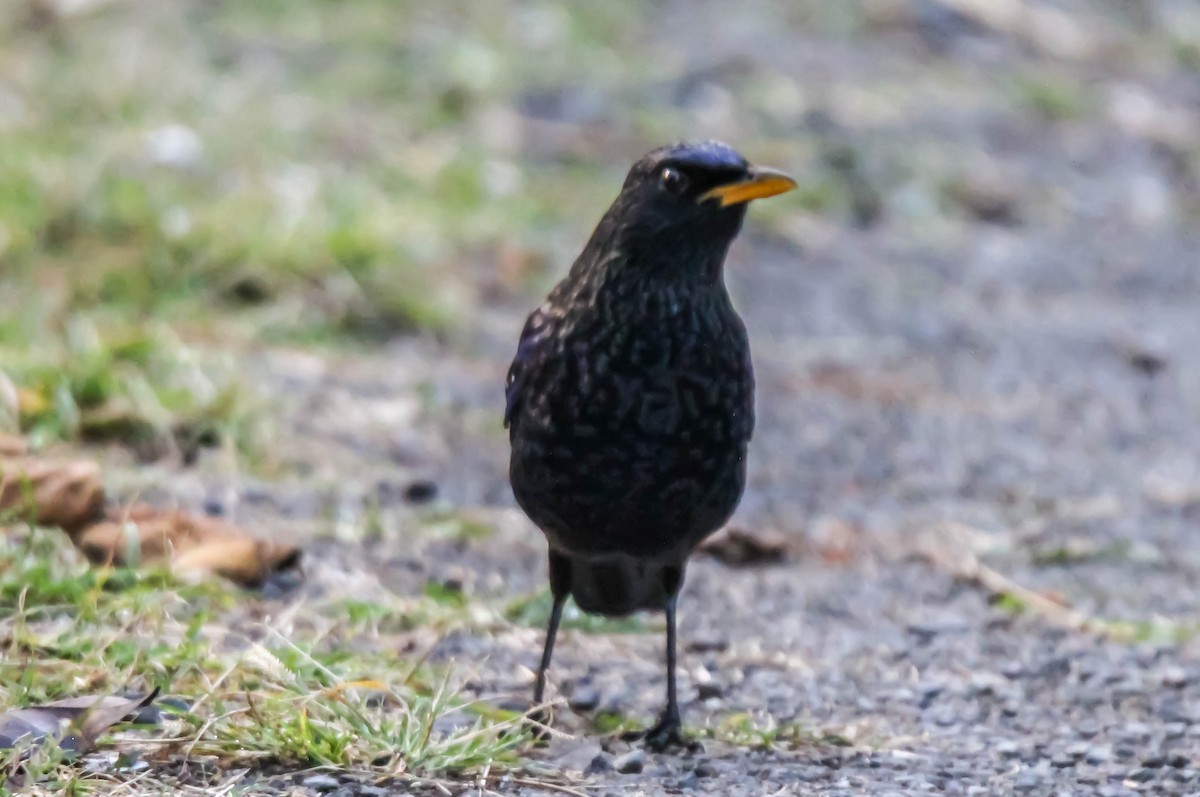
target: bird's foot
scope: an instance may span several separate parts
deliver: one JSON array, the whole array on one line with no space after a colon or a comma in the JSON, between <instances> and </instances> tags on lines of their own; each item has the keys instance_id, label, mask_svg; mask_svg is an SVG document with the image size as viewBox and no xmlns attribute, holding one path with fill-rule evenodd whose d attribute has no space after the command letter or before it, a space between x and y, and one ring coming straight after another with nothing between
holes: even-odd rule
<instances>
[{"instance_id":1,"label":"bird's foot","mask_svg":"<svg viewBox=\"0 0 1200 797\"><path fill-rule=\"evenodd\" d=\"M686 737L682 733L681 727L677 724L667 725L658 724L647 732L644 738L644 745L647 750L660 753L673 749L689 752L693 752L703 749L699 743Z\"/></svg>"},{"instance_id":2,"label":"bird's foot","mask_svg":"<svg viewBox=\"0 0 1200 797\"><path fill-rule=\"evenodd\" d=\"M523 724L536 742L547 742L552 735L551 726L553 715L548 706L538 706L527 713Z\"/></svg>"},{"instance_id":3,"label":"bird's foot","mask_svg":"<svg viewBox=\"0 0 1200 797\"><path fill-rule=\"evenodd\" d=\"M650 751L659 753L674 749L689 752L703 752L703 746L698 742L683 735L682 731L681 718L677 712L664 712L654 726L645 731L640 731L624 734L622 738L627 741L643 740L645 748Z\"/></svg>"}]
</instances>

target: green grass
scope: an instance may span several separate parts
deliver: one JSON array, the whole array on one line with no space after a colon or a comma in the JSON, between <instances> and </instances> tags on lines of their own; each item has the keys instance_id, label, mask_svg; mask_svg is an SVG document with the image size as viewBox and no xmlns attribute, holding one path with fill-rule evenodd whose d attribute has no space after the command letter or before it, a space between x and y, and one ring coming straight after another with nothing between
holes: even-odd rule
<instances>
[{"instance_id":1,"label":"green grass","mask_svg":"<svg viewBox=\"0 0 1200 797\"><path fill-rule=\"evenodd\" d=\"M536 244L592 192L591 170L545 162L535 174L509 141L486 132L516 122L507 110L516 92L553 62L564 80L612 54L596 36L617 38L622 4L547 14L567 34L538 60L513 57L521 44L509 8L367 0L350 10L310 0L297 3L151 5L118 1L84 14L33 24L21 3L0 12L0 82L15 92L21 111L0 130L0 287L24 297L33 329L4 327L0 342L31 338L43 317L95 310L124 322L166 317L178 325L218 326L227 337L242 323L257 336L280 341L326 335L374 336L415 329L446 329L470 308L472 288L464 260L513 239Z\"/></svg>"},{"instance_id":2,"label":"green grass","mask_svg":"<svg viewBox=\"0 0 1200 797\"><path fill-rule=\"evenodd\" d=\"M255 618L274 615L253 596L219 584L188 585L175 582L166 572L89 569L59 532L38 530L8 539L0 554L0 696L0 711L70 696L113 694L129 689L144 693L155 686L186 701L188 708L168 717L161 727L118 732L104 743L150 763L168 784L174 758L182 754L225 770L242 766L334 767L374 774L437 776L513 764L528 740L515 715L464 701L455 694L453 674L397 658L381 634L387 620L401 622L414 605L359 605L351 612L336 604L298 606L274 621ZM74 788L79 793L106 790L120 771L91 776L47 748L27 766L40 789ZM446 610L436 605L419 618L423 624L448 626ZM15 765L19 752L0 752L0 771Z\"/></svg>"},{"instance_id":3,"label":"green grass","mask_svg":"<svg viewBox=\"0 0 1200 797\"><path fill-rule=\"evenodd\" d=\"M1127 539L1117 539L1102 545L1095 545L1080 541L1071 541L1062 545L1045 548L1034 549L1029 556L1034 565L1046 567L1067 566L1091 562L1129 562L1133 551L1133 543Z\"/></svg>"},{"instance_id":4,"label":"green grass","mask_svg":"<svg viewBox=\"0 0 1200 797\"><path fill-rule=\"evenodd\" d=\"M169 327L159 324L102 333L85 314L72 320L61 339L23 351L10 352L4 361L6 372L19 388L20 422L26 435L35 449L57 439L124 443L146 460L177 451L185 462L192 461L201 449L228 446L252 462L262 456L264 427L260 421L260 399L236 382L231 368L216 357L204 358L173 335Z\"/></svg>"},{"instance_id":5,"label":"green grass","mask_svg":"<svg viewBox=\"0 0 1200 797\"><path fill-rule=\"evenodd\" d=\"M758 749L791 750L818 747L844 747L853 746L854 742L837 732L819 729L799 722L777 722L768 716L752 716L743 712L722 717L717 724L703 730L703 737L740 747Z\"/></svg>"}]
</instances>

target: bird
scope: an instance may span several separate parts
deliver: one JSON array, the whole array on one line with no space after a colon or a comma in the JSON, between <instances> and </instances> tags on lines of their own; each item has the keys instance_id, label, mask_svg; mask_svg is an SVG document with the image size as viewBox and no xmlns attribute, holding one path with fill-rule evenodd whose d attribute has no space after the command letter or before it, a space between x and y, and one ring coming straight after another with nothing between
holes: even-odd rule
<instances>
[{"instance_id":1,"label":"bird","mask_svg":"<svg viewBox=\"0 0 1200 797\"><path fill-rule=\"evenodd\" d=\"M582 612L617 618L646 610L666 613L666 706L643 737L652 752L689 744L683 733L676 687L676 607L690 553L729 520L744 493L748 450L754 427L754 376L746 327L734 307L724 281L724 260L742 225L750 201L791 191L798 183L781 171L752 165L728 144L716 141L687 141L656 148L633 164L616 199L606 211L570 270L526 320L506 379L504 423L510 439L509 478L516 502L547 539L549 585L553 601L534 690L534 706L543 705L547 676L565 603L570 596Z\"/></svg>"}]
</instances>

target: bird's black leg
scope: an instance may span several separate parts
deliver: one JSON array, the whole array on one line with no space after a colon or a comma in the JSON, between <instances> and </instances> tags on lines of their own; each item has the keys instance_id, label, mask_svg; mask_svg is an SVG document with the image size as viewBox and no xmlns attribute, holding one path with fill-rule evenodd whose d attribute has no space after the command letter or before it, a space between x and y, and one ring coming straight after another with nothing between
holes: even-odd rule
<instances>
[{"instance_id":1,"label":"bird's black leg","mask_svg":"<svg viewBox=\"0 0 1200 797\"><path fill-rule=\"evenodd\" d=\"M548 712L541 708L544 698L548 669L551 662L557 633L565 601L569 593L571 577L571 568L570 561L564 557L551 551L549 555L549 578L553 602L551 613L547 628L543 651L537 674L533 701L535 710L531 718L542 724L549 724Z\"/></svg>"},{"instance_id":2,"label":"bird's black leg","mask_svg":"<svg viewBox=\"0 0 1200 797\"><path fill-rule=\"evenodd\" d=\"M668 567L662 571L662 584L665 593L669 596L664 606L667 624L666 637L667 689L666 705L656 724L645 733L645 744L648 749L660 752L672 747L680 747L690 750L697 749L699 745L686 739L682 734L681 713L678 704L676 682L677 656L676 609L678 593L684 582L684 567Z\"/></svg>"},{"instance_id":3,"label":"bird's black leg","mask_svg":"<svg viewBox=\"0 0 1200 797\"><path fill-rule=\"evenodd\" d=\"M546 683L546 675L551 662L558 627L560 623L563 606L565 602L565 596L555 596L547 629L542 656L537 675L534 696L534 703L539 705L543 702Z\"/></svg>"},{"instance_id":4,"label":"bird's black leg","mask_svg":"<svg viewBox=\"0 0 1200 797\"><path fill-rule=\"evenodd\" d=\"M665 707L657 722L645 735L645 744L648 749L661 752L671 747L690 747L688 742L681 734L681 716L678 704L676 684L676 596L672 594L665 607L667 626L667 699Z\"/></svg>"}]
</instances>

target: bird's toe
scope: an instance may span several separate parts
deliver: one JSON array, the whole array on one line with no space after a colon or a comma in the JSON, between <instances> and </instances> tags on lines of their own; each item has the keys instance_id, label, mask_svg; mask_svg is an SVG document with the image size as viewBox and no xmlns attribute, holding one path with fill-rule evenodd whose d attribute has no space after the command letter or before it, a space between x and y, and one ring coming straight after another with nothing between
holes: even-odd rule
<instances>
[{"instance_id":1,"label":"bird's toe","mask_svg":"<svg viewBox=\"0 0 1200 797\"><path fill-rule=\"evenodd\" d=\"M523 724L525 728L536 741L543 742L549 740L552 734L551 727L553 715L549 707L544 705L533 708L527 712Z\"/></svg>"},{"instance_id":2,"label":"bird's toe","mask_svg":"<svg viewBox=\"0 0 1200 797\"><path fill-rule=\"evenodd\" d=\"M647 750L658 753L676 750L687 752L703 752L703 746L698 742L685 736L682 731L680 717L667 714L660 718L655 725L643 733L639 733L635 738L639 737L643 739L644 746Z\"/></svg>"}]
</instances>

